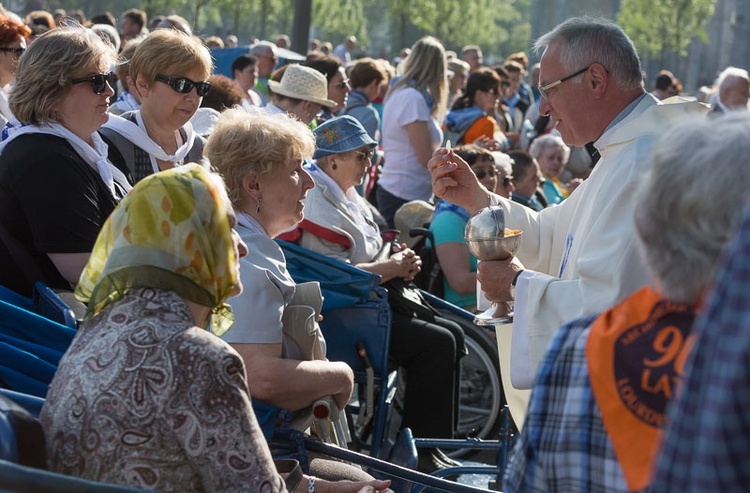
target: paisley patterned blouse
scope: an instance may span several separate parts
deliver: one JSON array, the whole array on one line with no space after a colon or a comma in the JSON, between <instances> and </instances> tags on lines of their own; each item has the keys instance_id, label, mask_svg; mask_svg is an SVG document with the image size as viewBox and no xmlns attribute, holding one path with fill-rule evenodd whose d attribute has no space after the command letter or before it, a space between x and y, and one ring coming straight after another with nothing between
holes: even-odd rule
<instances>
[{"instance_id":1,"label":"paisley patterned blouse","mask_svg":"<svg viewBox=\"0 0 750 493\"><path fill-rule=\"evenodd\" d=\"M285 487L275 468L251 407L244 366L239 355L219 338L196 326L186 305L174 292L144 288L130 292L119 301L111 304L82 327L62 361L51 385L41 417L46 436L50 470L94 480L162 491L199 492L213 491L284 492Z\"/></svg>"}]
</instances>

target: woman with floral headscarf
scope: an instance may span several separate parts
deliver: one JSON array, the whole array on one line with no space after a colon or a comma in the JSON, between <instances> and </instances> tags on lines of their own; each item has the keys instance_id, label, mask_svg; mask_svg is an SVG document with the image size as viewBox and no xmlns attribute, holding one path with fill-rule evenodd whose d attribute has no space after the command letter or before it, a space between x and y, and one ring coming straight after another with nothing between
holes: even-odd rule
<instances>
[{"instance_id":1,"label":"woman with floral headscarf","mask_svg":"<svg viewBox=\"0 0 750 493\"><path fill-rule=\"evenodd\" d=\"M242 291L238 262L248 249L233 229L236 219L220 179L194 163L144 178L115 210L104 225L75 293L78 298L88 303L87 318L63 358L52 382L40 417L45 433L50 470L83 478L162 491L213 491L286 492L253 412L242 358L218 337L232 325L233 318L225 299ZM344 483L339 492L354 492L365 483ZM333 491L331 483L321 481L319 491ZM296 490L308 490L306 480Z\"/></svg>"}]
</instances>

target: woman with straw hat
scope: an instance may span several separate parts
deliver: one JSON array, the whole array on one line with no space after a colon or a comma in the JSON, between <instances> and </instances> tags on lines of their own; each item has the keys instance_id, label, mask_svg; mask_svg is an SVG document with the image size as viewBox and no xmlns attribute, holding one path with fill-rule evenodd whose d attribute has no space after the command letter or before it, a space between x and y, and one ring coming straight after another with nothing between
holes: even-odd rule
<instances>
[{"instance_id":1,"label":"woman with straw hat","mask_svg":"<svg viewBox=\"0 0 750 493\"><path fill-rule=\"evenodd\" d=\"M306 124L310 124L323 107L332 108L338 105L335 101L328 99L328 84L325 76L316 70L309 67L294 64L286 67L280 82L269 80L269 88L272 93L271 102L264 110L271 114L280 113L288 113Z\"/></svg>"}]
</instances>

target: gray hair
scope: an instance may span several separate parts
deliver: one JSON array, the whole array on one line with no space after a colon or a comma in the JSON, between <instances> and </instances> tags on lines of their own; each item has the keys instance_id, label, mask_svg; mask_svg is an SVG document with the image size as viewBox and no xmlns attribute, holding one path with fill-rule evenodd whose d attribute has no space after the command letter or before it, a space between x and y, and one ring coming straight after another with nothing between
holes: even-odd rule
<instances>
[{"instance_id":1,"label":"gray hair","mask_svg":"<svg viewBox=\"0 0 750 493\"><path fill-rule=\"evenodd\" d=\"M622 89L632 89L643 87L642 68L634 44L622 29L608 20L588 17L570 18L539 38L533 46L536 53L542 52L550 45L558 41L562 42L560 61L569 74L595 63L599 63L606 68L617 85Z\"/></svg>"},{"instance_id":2,"label":"gray hair","mask_svg":"<svg viewBox=\"0 0 750 493\"><path fill-rule=\"evenodd\" d=\"M750 82L750 76L747 70L733 66L729 66L722 71L719 75L716 82L717 87L721 88L721 87L728 78L734 78L743 79L746 81Z\"/></svg>"},{"instance_id":3,"label":"gray hair","mask_svg":"<svg viewBox=\"0 0 750 493\"><path fill-rule=\"evenodd\" d=\"M262 56L270 53L275 56L277 46L269 41L259 41L259 42L251 46L250 49L251 54L258 56Z\"/></svg>"},{"instance_id":4,"label":"gray hair","mask_svg":"<svg viewBox=\"0 0 750 493\"><path fill-rule=\"evenodd\" d=\"M570 147L566 145L559 135L545 134L533 140L528 152L534 157L538 159L548 148L559 148L563 150L563 162L566 164L570 156Z\"/></svg>"},{"instance_id":5,"label":"gray hair","mask_svg":"<svg viewBox=\"0 0 750 493\"><path fill-rule=\"evenodd\" d=\"M505 176L512 176L513 172L513 166L514 162L512 158L507 154L500 151L494 151L491 153L494 159L496 168L501 169L505 172Z\"/></svg>"},{"instance_id":6,"label":"gray hair","mask_svg":"<svg viewBox=\"0 0 750 493\"><path fill-rule=\"evenodd\" d=\"M711 278L718 258L739 220L750 177L750 168L747 164L747 157L750 153L750 116L740 113L723 116L717 119L694 118L673 127L664 134L654 149L650 173L644 178L635 209L635 224L646 262L665 297L677 302L694 302ZM709 202L720 197L721 203Z\"/></svg>"}]
</instances>

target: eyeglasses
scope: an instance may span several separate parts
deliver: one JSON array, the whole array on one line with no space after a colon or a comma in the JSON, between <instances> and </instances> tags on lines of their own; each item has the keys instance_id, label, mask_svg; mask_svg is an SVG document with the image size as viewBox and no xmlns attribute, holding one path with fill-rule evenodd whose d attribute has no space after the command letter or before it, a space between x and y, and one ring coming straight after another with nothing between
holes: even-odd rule
<instances>
[{"instance_id":1,"label":"eyeglasses","mask_svg":"<svg viewBox=\"0 0 750 493\"><path fill-rule=\"evenodd\" d=\"M359 162L366 162L370 161L373 157L375 152L374 149L371 149L367 151L355 151L354 153L356 157Z\"/></svg>"},{"instance_id":2,"label":"eyeglasses","mask_svg":"<svg viewBox=\"0 0 750 493\"><path fill-rule=\"evenodd\" d=\"M71 80L71 84L75 85L76 84L88 82L92 84L93 90L96 95L101 95L106 89L108 83L111 88L115 86L117 79L116 73L110 72L108 73L101 73L86 77Z\"/></svg>"},{"instance_id":3,"label":"eyeglasses","mask_svg":"<svg viewBox=\"0 0 750 493\"><path fill-rule=\"evenodd\" d=\"M538 89L542 97L546 99L550 99L547 91L561 84L566 81L571 79L587 71L592 66L590 65L570 75L564 77L558 80L543 86L538 84Z\"/></svg>"},{"instance_id":4,"label":"eyeglasses","mask_svg":"<svg viewBox=\"0 0 750 493\"><path fill-rule=\"evenodd\" d=\"M504 187L506 187L510 186L511 183L513 178L511 177L504 177L502 183Z\"/></svg>"},{"instance_id":5,"label":"eyeglasses","mask_svg":"<svg viewBox=\"0 0 750 493\"><path fill-rule=\"evenodd\" d=\"M195 86L198 97L202 97L205 96L210 92L211 84L207 82L195 82L189 79L182 77L173 77L160 74L155 77L156 81L162 82L167 84L175 91L182 94L188 94Z\"/></svg>"},{"instance_id":6,"label":"eyeglasses","mask_svg":"<svg viewBox=\"0 0 750 493\"><path fill-rule=\"evenodd\" d=\"M25 51L27 49L23 47L0 47L0 51L9 52L11 52L20 57Z\"/></svg>"},{"instance_id":7,"label":"eyeglasses","mask_svg":"<svg viewBox=\"0 0 750 493\"><path fill-rule=\"evenodd\" d=\"M349 86L349 79L346 79L341 82L334 85L336 87L338 87L342 89L347 88L345 87Z\"/></svg>"},{"instance_id":8,"label":"eyeglasses","mask_svg":"<svg viewBox=\"0 0 750 493\"><path fill-rule=\"evenodd\" d=\"M504 87L510 87L511 83L510 82L506 80L502 80L500 83L501 86Z\"/></svg>"},{"instance_id":9,"label":"eyeglasses","mask_svg":"<svg viewBox=\"0 0 750 493\"><path fill-rule=\"evenodd\" d=\"M485 177L489 175L489 177L495 177L497 173L494 169L492 169L488 171L483 170L477 171L475 172L476 178L480 180L485 178Z\"/></svg>"}]
</instances>

